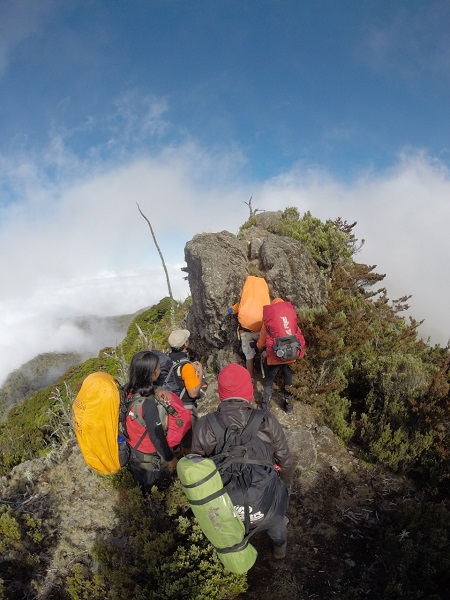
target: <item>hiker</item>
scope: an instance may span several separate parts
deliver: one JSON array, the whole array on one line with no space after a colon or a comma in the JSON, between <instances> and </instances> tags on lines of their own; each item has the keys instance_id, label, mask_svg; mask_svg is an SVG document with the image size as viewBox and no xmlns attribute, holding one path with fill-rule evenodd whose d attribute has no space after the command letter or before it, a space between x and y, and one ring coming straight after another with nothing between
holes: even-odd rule
<instances>
[{"instance_id":1,"label":"hiker","mask_svg":"<svg viewBox=\"0 0 450 600\"><path fill-rule=\"evenodd\" d=\"M263 306L270 303L270 299L268 287L264 278L249 275L246 279L241 294L240 301L227 309L230 315L237 314L239 323L238 336L241 342L242 351L246 360L246 367L249 372L252 379L254 375L254 358L256 354L256 345L262 325L263 310Z\"/></svg>"},{"instance_id":2,"label":"hiker","mask_svg":"<svg viewBox=\"0 0 450 600\"><path fill-rule=\"evenodd\" d=\"M155 399L155 391L154 382L160 374L160 365L158 356L152 352L144 350L137 353L132 358L129 368L129 380L124 389L125 396L130 399L130 410L126 418L126 427L131 449L130 465L135 483L141 487L143 493L149 493L152 486L159 480L161 458L166 461L169 469L172 473L176 467L177 461L173 449L169 446ZM134 407L131 403L135 397L137 401L141 397L145 398L140 409L140 415L146 426L141 424L133 411Z\"/></svg>"},{"instance_id":3,"label":"hiker","mask_svg":"<svg viewBox=\"0 0 450 600\"><path fill-rule=\"evenodd\" d=\"M243 496L248 496L249 507L234 506L239 514L249 511L250 529L266 530L274 546L274 558L281 559L286 556L287 536L287 520L286 515L293 472L293 462L283 429L275 417L270 413L253 409L253 384L248 370L234 362L221 369L218 378L218 391L220 404L217 410L200 418L193 432L192 453L207 457L216 458L221 453L217 432L212 420L217 421L217 414L224 428L234 425L241 433L252 418L258 418L258 426L256 435L270 461L263 472L267 474L267 479L259 479L257 489L242 489Z\"/></svg>"},{"instance_id":4,"label":"hiker","mask_svg":"<svg viewBox=\"0 0 450 600\"><path fill-rule=\"evenodd\" d=\"M169 336L168 340L171 350L168 355L175 364L181 361L181 365L179 371L183 387L178 394L181 398L184 405L192 412L192 423L194 427L197 417L197 400L203 396L203 367L199 361L190 361L188 352L190 332L185 329L175 329Z\"/></svg>"},{"instance_id":5,"label":"hiker","mask_svg":"<svg viewBox=\"0 0 450 600\"><path fill-rule=\"evenodd\" d=\"M273 384L280 368L283 380L282 388L285 404L285 413L291 413L293 409L292 403L293 395L287 388L292 385L292 375L291 364L304 355L305 347L305 340L297 324L295 309L290 302L286 302L279 298L275 298L270 305L264 307L263 323L257 344L258 349L263 351L262 355L266 362L264 370L264 388L261 407L270 411L270 402L273 390ZM276 337L287 342L293 339L295 345L294 350L290 355L292 359L283 358L281 350L276 352Z\"/></svg>"}]
</instances>

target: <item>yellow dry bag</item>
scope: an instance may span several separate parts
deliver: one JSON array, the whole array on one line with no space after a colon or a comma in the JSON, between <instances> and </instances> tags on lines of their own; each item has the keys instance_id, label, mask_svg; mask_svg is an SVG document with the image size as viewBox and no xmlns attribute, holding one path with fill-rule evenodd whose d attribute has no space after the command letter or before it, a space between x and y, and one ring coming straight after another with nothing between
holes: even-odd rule
<instances>
[{"instance_id":1,"label":"yellow dry bag","mask_svg":"<svg viewBox=\"0 0 450 600\"><path fill-rule=\"evenodd\" d=\"M112 474L118 471L121 467L119 459L118 434L120 398L119 390L113 377L105 372L95 372L86 377L73 403L73 421L76 435L81 451L86 462L90 467L99 473L106 474Z\"/></svg>"}]
</instances>

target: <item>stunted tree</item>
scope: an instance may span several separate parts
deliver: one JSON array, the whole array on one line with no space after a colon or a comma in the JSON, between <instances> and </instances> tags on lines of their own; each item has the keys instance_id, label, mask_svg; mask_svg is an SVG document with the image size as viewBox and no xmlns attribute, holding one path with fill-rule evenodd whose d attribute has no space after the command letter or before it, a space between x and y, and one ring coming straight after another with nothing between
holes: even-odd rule
<instances>
[{"instance_id":1,"label":"stunted tree","mask_svg":"<svg viewBox=\"0 0 450 600\"><path fill-rule=\"evenodd\" d=\"M155 234L151 224L148 218L144 214L140 208L139 204L137 203L138 210L142 216L146 221L148 225L156 248L160 257L161 261L165 274L170 300L171 302L170 307L171 325L173 329L175 322L175 316L174 301L170 283L170 280L168 272L162 252L157 242Z\"/></svg>"},{"instance_id":2,"label":"stunted tree","mask_svg":"<svg viewBox=\"0 0 450 600\"><path fill-rule=\"evenodd\" d=\"M250 213L249 217L250 219L254 217L255 217L258 212L265 212L260 209L257 208L255 209L252 208L252 195L247 203L245 200L244 203L248 206Z\"/></svg>"}]
</instances>

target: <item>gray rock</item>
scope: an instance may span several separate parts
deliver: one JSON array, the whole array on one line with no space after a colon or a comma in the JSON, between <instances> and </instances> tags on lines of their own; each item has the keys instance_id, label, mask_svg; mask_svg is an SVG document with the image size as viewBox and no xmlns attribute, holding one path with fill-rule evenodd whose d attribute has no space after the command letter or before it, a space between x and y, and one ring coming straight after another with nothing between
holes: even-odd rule
<instances>
[{"instance_id":1,"label":"gray rock","mask_svg":"<svg viewBox=\"0 0 450 600\"><path fill-rule=\"evenodd\" d=\"M285 431L285 433L294 462L296 469L301 472L313 469L317 462L317 457L316 444L313 436L310 431L303 429L290 429Z\"/></svg>"},{"instance_id":2,"label":"gray rock","mask_svg":"<svg viewBox=\"0 0 450 600\"><path fill-rule=\"evenodd\" d=\"M302 242L286 237L269 234L261 245L260 252L261 269L268 284L272 297L280 297L291 302L299 310L310 307L318 307L326 301L327 296L325 279L319 268L306 247Z\"/></svg>"},{"instance_id":3,"label":"gray rock","mask_svg":"<svg viewBox=\"0 0 450 600\"><path fill-rule=\"evenodd\" d=\"M206 362L211 353L216 354L218 350L228 351L231 357L234 351L239 354L239 346L236 334L237 321L227 313L227 308L238 301L242 286L248 273L248 268L244 245L231 233L224 231L219 233L205 233L196 235L185 247L185 256L192 302L186 321L187 328L191 331L190 343L193 350L203 358Z\"/></svg>"},{"instance_id":4,"label":"gray rock","mask_svg":"<svg viewBox=\"0 0 450 600\"><path fill-rule=\"evenodd\" d=\"M236 236L226 231L199 234L186 244L185 257L192 302L186 321L186 326L191 332L190 345L194 353L211 369L218 370L230 362L244 362L237 336L238 320L227 313L228 307L239 301L242 287L248 274L265 277L272 298L279 297L291 301L297 309L321 306L326 300L325 279L306 246L298 240L273 234L265 229L281 217L281 212L258 214L255 220L257 224L243 230Z\"/></svg>"}]
</instances>

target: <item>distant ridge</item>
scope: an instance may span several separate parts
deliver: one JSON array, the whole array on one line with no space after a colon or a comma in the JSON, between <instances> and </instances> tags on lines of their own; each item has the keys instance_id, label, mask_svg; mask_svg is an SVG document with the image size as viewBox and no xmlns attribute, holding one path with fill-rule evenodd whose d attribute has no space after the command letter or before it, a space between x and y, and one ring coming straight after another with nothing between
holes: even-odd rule
<instances>
[{"instance_id":1,"label":"distant ridge","mask_svg":"<svg viewBox=\"0 0 450 600\"><path fill-rule=\"evenodd\" d=\"M38 392L48 386L56 383L59 377L72 366L80 363L92 356L96 356L103 347L115 347L126 335L128 327L134 318L148 308L143 308L131 314L103 317L92 315L82 316L73 318L61 319L61 323L69 323L90 336L91 342L90 348L82 352L77 351L61 352L48 352L40 354L22 365L10 373L0 388L0 420L3 420L10 408L31 394Z\"/></svg>"}]
</instances>

